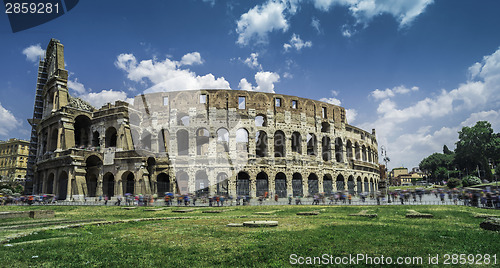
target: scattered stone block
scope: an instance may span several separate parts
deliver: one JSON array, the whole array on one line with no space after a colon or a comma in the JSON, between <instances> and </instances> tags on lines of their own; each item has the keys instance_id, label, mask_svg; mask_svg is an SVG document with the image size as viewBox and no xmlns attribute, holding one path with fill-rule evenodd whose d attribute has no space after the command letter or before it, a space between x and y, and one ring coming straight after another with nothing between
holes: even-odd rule
<instances>
[{"instance_id":1,"label":"scattered stone block","mask_svg":"<svg viewBox=\"0 0 500 268\"><path fill-rule=\"evenodd\" d=\"M161 211L164 209L162 208L154 208L150 209L144 209L144 211Z\"/></svg>"},{"instance_id":2,"label":"scattered stone block","mask_svg":"<svg viewBox=\"0 0 500 268\"><path fill-rule=\"evenodd\" d=\"M136 207L123 207L120 209L131 210L136 209Z\"/></svg>"},{"instance_id":3,"label":"scattered stone block","mask_svg":"<svg viewBox=\"0 0 500 268\"><path fill-rule=\"evenodd\" d=\"M222 210L204 210L206 211L202 211L202 213L221 213L224 211Z\"/></svg>"},{"instance_id":4,"label":"scattered stone block","mask_svg":"<svg viewBox=\"0 0 500 268\"><path fill-rule=\"evenodd\" d=\"M44 218L54 218L55 216L55 212L52 210L36 210L34 211L30 211L29 216L31 218L37 219Z\"/></svg>"},{"instance_id":5,"label":"scattered stone block","mask_svg":"<svg viewBox=\"0 0 500 268\"><path fill-rule=\"evenodd\" d=\"M363 210L359 212L354 214L349 214L349 216L357 216L373 218L377 217L379 215L372 213L374 214L370 214L369 215L368 210Z\"/></svg>"},{"instance_id":6,"label":"scattered stone block","mask_svg":"<svg viewBox=\"0 0 500 268\"><path fill-rule=\"evenodd\" d=\"M317 211L310 211L308 212L299 212L295 215L309 215L307 216L312 215L317 215L321 214Z\"/></svg>"},{"instance_id":7,"label":"scattered stone block","mask_svg":"<svg viewBox=\"0 0 500 268\"><path fill-rule=\"evenodd\" d=\"M497 218L499 217L495 215L483 214L476 214L475 213L474 218Z\"/></svg>"},{"instance_id":8,"label":"scattered stone block","mask_svg":"<svg viewBox=\"0 0 500 268\"><path fill-rule=\"evenodd\" d=\"M276 210L272 211L268 211L256 212L253 214L262 215L271 215L279 211L280 210Z\"/></svg>"},{"instance_id":9,"label":"scattered stone block","mask_svg":"<svg viewBox=\"0 0 500 268\"><path fill-rule=\"evenodd\" d=\"M431 214L427 214L418 212L414 210L408 210L408 214L406 214L406 218L433 218L433 215Z\"/></svg>"},{"instance_id":10,"label":"scattered stone block","mask_svg":"<svg viewBox=\"0 0 500 268\"><path fill-rule=\"evenodd\" d=\"M195 209L177 209L179 210L174 210L171 212L182 213L186 213L195 211Z\"/></svg>"},{"instance_id":11,"label":"scattered stone block","mask_svg":"<svg viewBox=\"0 0 500 268\"><path fill-rule=\"evenodd\" d=\"M496 231L500 231L500 218L489 218L480 224L480 226L481 228L487 230Z\"/></svg>"},{"instance_id":12,"label":"scattered stone block","mask_svg":"<svg viewBox=\"0 0 500 268\"><path fill-rule=\"evenodd\" d=\"M29 217L29 215L30 211L11 211L7 212L0 212L0 219L14 218L21 217Z\"/></svg>"},{"instance_id":13,"label":"scattered stone block","mask_svg":"<svg viewBox=\"0 0 500 268\"><path fill-rule=\"evenodd\" d=\"M273 227L278 226L278 221L249 221L243 223L243 226L248 227Z\"/></svg>"},{"instance_id":14,"label":"scattered stone block","mask_svg":"<svg viewBox=\"0 0 500 268\"><path fill-rule=\"evenodd\" d=\"M244 227L243 223L230 223L225 226L229 227Z\"/></svg>"}]
</instances>

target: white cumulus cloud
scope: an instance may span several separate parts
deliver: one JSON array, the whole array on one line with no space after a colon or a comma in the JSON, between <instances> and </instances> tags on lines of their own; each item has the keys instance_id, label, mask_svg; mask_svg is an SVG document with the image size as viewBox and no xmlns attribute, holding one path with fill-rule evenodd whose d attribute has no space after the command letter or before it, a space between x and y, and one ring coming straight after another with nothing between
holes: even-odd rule
<instances>
[{"instance_id":1,"label":"white cumulus cloud","mask_svg":"<svg viewBox=\"0 0 500 268\"><path fill-rule=\"evenodd\" d=\"M135 82L145 83L147 81L153 85L144 91L146 93L169 91L209 89L230 89L229 83L222 77L217 78L212 74L208 74L201 76L187 69L182 69L181 66L192 64L201 64L203 61L198 52L185 54L180 61L171 60L167 58L162 61L157 61L156 59L142 60L139 63L133 54L120 54L115 62L115 66L127 73L127 78Z\"/></svg>"},{"instance_id":2,"label":"white cumulus cloud","mask_svg":"<svg viewBox=\"0 0 500 268\"><path fill-rule=\"evenodd\" d=\"M243 63L250 67L250 68L255 69L262 70L262 66L258 61L258 59L259 53L255 52L256 53L251 53L249 57L244 60L243 59Z\"/></svg>"},{"instance_id":3,"label":"white cumulus cloud","mask_svg":"<svg viewBox=\"0 0 500 268\"><path fill-rule=\"evenodd\" d=\"M258 43L266 43L268 33L274 31L287 31L289 25L284 13L287 8L287 4L283 1L269 0L262 5L259 5L252 8L246 13L242 14L240 18L237 22L236 32L238 33L238 38L237 43L241 45L248 45L250 40L254 39Z\"/></svg>"},{"instance_id":4,"label":"white cumulus cloud","mask_svg":"<svg viewBox=\"0 0 500 268\"><path fill-rule=\"evenodd\" d=\"M131 103L133 102L133 98L128 98L126 93L122 91L115 91L112 89L108 89L110 90L103 90L99 92L89 92L79 96L81 98L86 101L87 101L92 105L97 108L99 108L108 103L113 103L118 100L126 101L127 102Z\"/></svg>"},{"instance_id":5,"label":"white cumulus cloud","mask_svg":"<svg viewBox=\"0 0 500 268\"><path fill-rule=\"evenodd\" d=\"M4 108L0 102L0 135L3 136L13 136L9 133L14 130L15 130L21 126L21 122L12 114L12 112Z\"/></svg>"},{"instance_id":6,"label":"white cumulus cloud","mask_svg":"<svg viewBox=\"0 0 500 268\"><path fill-rule=\"evenodd\" d=\"M254 86L244 78L240 80L239 87L240 89L250 91L258 91L270 93L274 93L274 84L278 82L279 82L280 77L277 73L271 72L266 72L260 71L262 72L257 72L255 76L255 79L257 86Z\"/></svg>"},{"instance_id":7,"label":"white cumulus cloud","mask_svg":"<svg viewBox=\"0 0 500 268\"><path fill-rule=\"evenodd\" d=\"M304 48L311 47L313 42L309 41L304 42L300 37L300 36L294 33L289 43L285 43L283 46L286 52L290 49L293 48L297 50L297 51L301 51Z\"/></svg>"},{"instance_id":8,"label":"white cumulus cloud","mask_svg":"<svg viewBox=\"0 0 500 268\"><path fill-rule=\"evenodd\" d=\"M402 85L401 86L395 87L392 89L386 88L388 89L383 90L383 91L378 89L374 90L371 94L371 96L377 100L379 99L383 99L393 97L397 94L406 94L411 92L412 91L417 91L420 89L419 88L415 86L411 88L408 88Z\"/></svg>"},{"instance_id":9,"label":"white cumulus cloud","mask_svg":"<svg viewBox=\"0 0 500 268\"><path fill-rule=\"evenodd\" d=\"M332 98L321 98L320 101L335 105L339 106L341 105L341 101L335 98L331 97Z\"/></svg>"},{"instance_id":10,"label":"white cumulus cloud","mask_svg":"<svg viewBox=\"0 0 500 268\"><path fill-rule=\"evenodd\" d=\"M39 43L35 45L32 45L24 49L22 52L26 57L27 60L33 62L37 62L41 56L43 58L45 55L45 50L42 49Z\"/></svg>"}]
</instances>

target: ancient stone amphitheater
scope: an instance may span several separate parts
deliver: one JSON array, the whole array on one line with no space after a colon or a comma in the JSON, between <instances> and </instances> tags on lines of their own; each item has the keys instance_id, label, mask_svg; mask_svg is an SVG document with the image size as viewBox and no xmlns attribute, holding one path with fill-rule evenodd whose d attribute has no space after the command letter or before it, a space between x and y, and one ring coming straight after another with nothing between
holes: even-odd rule
<instances>
[{"instance_id":1,"label":"ancient stone amphitheater","mask_svg":"<svg viewBox=\"0 0 500 268\"><path fill-rule=\"evenodd\" d=\"M127 194L157 194L162 197L166 192L195 194L199 196L211 194L260 196L266 193L274 193L280 197L295 196L307 196L320 192L329 193L344 190L355 193L376 191L380 179L375 131L367 132L347 123L344 108L323 102L287 95L235 90L201 90L154 93L136 96L132 104L120 101L97 109L77 98L70 96L67 89L67 72L64 68L63 47L56 39L49 44L46 59L40 63L43 83L39 93L40 119L33 119L35 137L34 192L54 194L60 199L78 199L105 195L112 197Z\"/></svg>"}]
</instances>

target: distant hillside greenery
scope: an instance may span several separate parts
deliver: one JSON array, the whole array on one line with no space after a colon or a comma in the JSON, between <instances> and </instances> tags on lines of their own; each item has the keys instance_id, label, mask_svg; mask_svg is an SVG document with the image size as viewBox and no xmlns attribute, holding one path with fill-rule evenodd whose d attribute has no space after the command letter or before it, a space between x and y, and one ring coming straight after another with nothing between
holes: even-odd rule
<instances>
[{"instance_id":1,"label":"distant hillside greenery","mask_svg":"<svg viewBox=\"0 0 500 268\"><path fill-rule=\"evenodd\" d=\"M463 127L459 133L459 139L456 143L456 149L452 152L445 144L443 147L443 153L434 153L422 160L419 165L420 169L428 174L428 180L432 182L447 181L453 178L460 179L463 186L470 186L481 183L481 180L493 180L492 170L496 164L495 174L500 175L500 133L494 133L490 123L486 121L478 121L473 127ZM457 182L453 180L455 186Z\"/></svg>"}]
</instances>

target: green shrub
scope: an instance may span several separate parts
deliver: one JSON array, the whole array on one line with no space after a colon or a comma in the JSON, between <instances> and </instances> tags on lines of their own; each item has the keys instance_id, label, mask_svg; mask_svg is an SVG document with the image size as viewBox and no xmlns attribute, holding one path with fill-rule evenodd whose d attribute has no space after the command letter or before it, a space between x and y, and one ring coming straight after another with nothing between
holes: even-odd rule
<instances>
[{"instance_id":1,"label":"green shrub","mask_svg":"<svg viewBox=\"0 0 500 268\"><path fill-rule=\"evenodd\" d=\"M470 175L468 176L463 178L462 183L464 187L467 187L479 184L481 183L481 181L478 177Z\"/></svg>"},{"instance_id":2,"label":"green shrub","mask_svg":"<svg viewBox=\"0 0 500 268\"><path fill-rule=\"evenodd\" d=\"M456 188L461 186L462 185L462 181L460 179L456 178L450 178L447 183L448 188Z\"/></svg>"}]
</instances>

